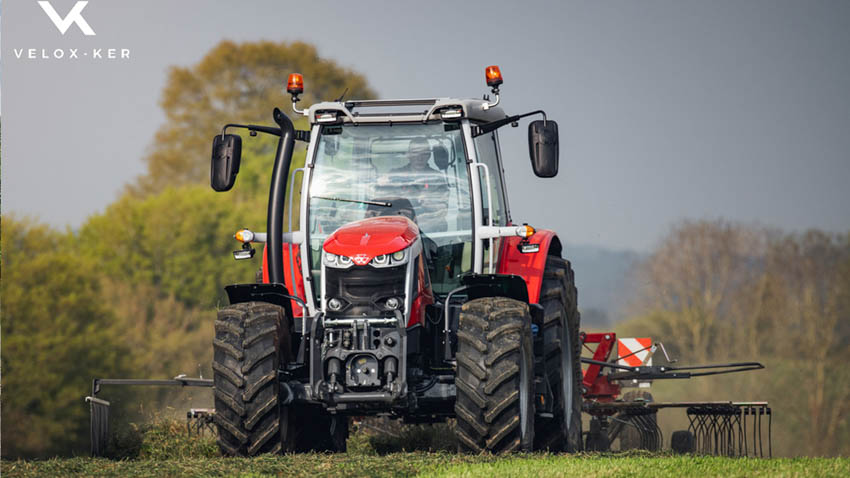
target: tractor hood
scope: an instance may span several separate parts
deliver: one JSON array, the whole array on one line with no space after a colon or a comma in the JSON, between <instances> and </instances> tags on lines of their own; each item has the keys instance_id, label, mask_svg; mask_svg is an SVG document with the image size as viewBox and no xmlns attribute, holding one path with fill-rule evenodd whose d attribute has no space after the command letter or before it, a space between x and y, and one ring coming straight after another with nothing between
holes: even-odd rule
<instances>
[{"instance_id":1,"label":"tractor hood","mask_svg":"<svg viewBox=\"0 0 850 478\"><path fill-rule=\"evenodd\" d=\"M393 253L409 247L416 239L419 234L419 230L416 224L404 216L384 216L363 219L344 225L328 236L323 245L324 250L333 254L351 257L355 264L364 265L368 263L376 256Z\"/></svg>"}]
</instances>

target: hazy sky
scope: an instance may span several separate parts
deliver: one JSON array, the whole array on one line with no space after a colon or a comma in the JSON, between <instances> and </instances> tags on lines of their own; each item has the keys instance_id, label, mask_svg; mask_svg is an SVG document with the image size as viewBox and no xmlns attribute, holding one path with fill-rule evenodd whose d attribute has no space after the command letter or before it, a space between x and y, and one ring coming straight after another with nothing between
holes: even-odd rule
<instances>
[{"instance_id":1,"label":"hazy sky","mask_svg":"<svg viewBox=\"0 0 850 478\"><path fill-rule=\"evenodd\" d=\"M75 23L62 35L35 0L7 0L2 3L2 213L30 214L54 225L77 227L116 198L123 185L145 170L142 158L163 118L158 102L169 65L193 65L220 40L301 40L315 44L322 55L363 73L381 97L478 96L486 92L482 70L489 64L499 64L505 79L502 104L509 114L544 108L561 125L561 176L549 180L534 178L529 164L525 128L501 130L514 220L554 229L568 242L647 250L680 218L728 218L798 230L815 227L839 232L850 228L850 1L747 1L521 2L379 2L139 0L89 0L81 16L97 35L86 37ZM27 59L29 48L65 51L63 59ZM77 0L50 0L60 18L70 12ZM130 59L106 59L108 48L130 49ZM78 59L69 59L70 49L77 49ZM281 86L290 72L280 71ZM99 47L103 58L92 59Z\"/></svg>"}]
</instances>

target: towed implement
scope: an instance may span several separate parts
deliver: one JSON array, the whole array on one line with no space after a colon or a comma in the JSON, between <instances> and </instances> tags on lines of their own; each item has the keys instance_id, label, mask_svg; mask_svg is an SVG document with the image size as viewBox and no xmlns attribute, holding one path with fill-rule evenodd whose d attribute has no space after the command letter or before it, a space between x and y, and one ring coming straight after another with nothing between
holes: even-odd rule
<instances>
[{"instance_id":1,"label":"towed implement","mask_svg":"<svg viewBox=\"0 0 850 478\"><path fill-rule=\"evenodd\" d=\"M529 157L537 177L554 177L558 171L558 126L540 110L509 116L499 106L502 77L498 67L492 65L484 71L493 99L336 100L298 108L304 78L294 73L286 84L295 114L302 116L310 128L298 131L289 117L275 107L275 126L228 124L214 137L210 184L215 191L230 191L240 170L242 138L228 130L242 129L279 138L271 180L265 233L242 229L235 236L243 245L232 254L236 260L252 260L257 243L263 245L260 281L225 287L230 304L219 311L215 324L213 380L176 378L176 385L212 386L215 403L213 419L222 453L247 457L267 452L344 451L351 417L377 415L399 418L408 423L434 423L453 418L459 450L473 452L605 449L610 438L607 418L623 414L594 404L617 403L617 381L645 379L645 369L617 366L608 356L582 359L581 352L588 336L581 333L574 276L557 234L514 221L510 213L498 132L528 116L543 116L528 125ZM100 386L118 381L98 380L91 396L93 454L102 453L108 402L95 396ZM296 140L307 144L304 166L294 167L292 157ZM590 432L582 433L581 411L594 415ZM690 434L704 442L704 427ZM592 360L586 371L581 361Z\"/></svg>"}]
</instances>

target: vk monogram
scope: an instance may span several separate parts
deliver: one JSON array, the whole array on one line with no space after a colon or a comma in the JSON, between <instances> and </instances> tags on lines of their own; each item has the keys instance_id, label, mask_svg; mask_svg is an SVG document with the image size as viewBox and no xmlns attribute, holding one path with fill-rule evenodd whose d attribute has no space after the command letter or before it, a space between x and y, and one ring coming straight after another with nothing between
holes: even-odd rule
<instances>
[{"instance_id":1,"label":"vk monogram","mask_svg":"<svg viewBox=\"0 0 850 478\"><path fill-rule=\"evenodd\" d=\"M63 36L67 31L71 24L76 24L86 37L97 35L86 21L82 15L82 11L86 6L89 1L78 1L64 18L60 17L49 1L38 1L38 3Z\"/></svg>"}]
</instances>

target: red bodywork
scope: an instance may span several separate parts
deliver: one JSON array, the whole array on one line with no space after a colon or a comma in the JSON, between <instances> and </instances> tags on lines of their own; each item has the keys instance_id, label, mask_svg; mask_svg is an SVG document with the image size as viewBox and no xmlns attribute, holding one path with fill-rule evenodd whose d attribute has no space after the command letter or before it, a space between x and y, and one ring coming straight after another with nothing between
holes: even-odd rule
<instances>
[{"instance_id":1,"label":"red bodywork","mask_svg":"<svg viewBox=\"0 0 850 478\"><path fill-rule=\"evenodd\" d=\"M289 293L306 301L302 271L302 265L300 253L300 247L297 243L292 245L294 263L295 279L295 287L293 287L292 280L292 270L290 267L289 243L283 243L283 263L284 279L285 285ZM269 283L267 245L265 245L263 251L262 269L263 275L262 279L263 283ZM302 307L294 301L291 301L293 316L299 317L303 315Z\"/></svg>"},{"instance_id":2,"label":"red bodywork","mask_svg":"<svg viewBox=\"0 0 850 478\"><path fill-rule=\"evenodd\" d=\"M419 227L411 220L403 216L381 216L363 219L345 225L338 229L326 239L322 248L326 251L337 255L350 257L355 267L367 265L375 256L393 253L409 247L419 234ZM410 258L419 262L416 270L418 287L414 301L410 308L410 317L407 322L408 327L421 323L425 320L425 306L434 303L434 297L430 287L425 287L425 266L421 253L418 258Z\"/></svg>"},{"instance_id":3,"label":"red bodywork","mask_svg":"<svg viewBox=\"0 0 850 478\"><path fill-rule=\"evenodd\" d=\"M350 257L356 265L366 265L375 256L393 253L405 249L413 243L419 234L419 230L415 223L403 216L383 216L379 217L367 218L344 225L328 236L323 245L325 251L338 255Z\"/></svg>"},{"instance_id":4,"label":"red bodywork","mask_svg":"<svg viewBox=\"0 0 850 478\"><path fill-rule=\"evenodd\" d=\"M531 244L539 244L539 251L534 253L523 253L519 251L518 246L523 239L519 237L508 237L503 239L499 254L498 273L503 274L512 274L522 276L527 284L529 303L539 303L539 299L548 252L553 239L557 236L552 230L538 230L527 240Z\"/></svg>"},{"instance_id":5,"label":"red bodywork","mask_svg":"<svg viewBox=\"0 0 850 478\"><path fill-rule=\"evenodd\" d=\"M415 240L419 233L417 225L404 216L388 216L363 219L343 226L329 236L324 242L323 249L334 254L351 257L355 264L366 264L377 255L390 254L409 247ZM417 270L418 275L416 297L411 307L411 315L408 322L408 327L423 322L426 305L435 303L431 288L426 287L424 262L420 254ZM299 244L292 245L295 276L295 285L292 284L292 271L290 267L289 244L284 242L283 250L284 282L290 293L304 300L305 294ZM263 283L269 283L267 245L263 251ZM303 312L301 306L292 301L293 316L302 316Z\"/></svg>"},{"instance_id":6,"label":"red bodywork","mask_svg":"<svg viewBox=\"0 0 850 478\"><path fill-rule=\"evenodd\" d=\"M420 254L418 260L417 272L418 278L417 279L418 289L416 293L416 297L411 306L411 313L406 326L410 327L417 324L424 324L426 306L434 304L434 297L431 287L426 287L425 276L425 270L424 256Z\"/></svg>"},{"instance_id":7,"label":"red bodywork","mask_svg":"<svg viewBox=\"0 0 850 478\"><path fill-rule=\"evenodd\" d=\"M375 256L390 254L407 248L415 241L419 234L418 226L414 222L403 216L383 216L368 218L347 224L339 228L326 239L323 245L324 250L331 253L350 257L354 263L354 267L367 265ZM430 287L426 287L424 261L421 254L416 258L410 258L418 262L416 269L418 289L415 291L416 297L411 305L411 312L407 327L424 322L425 306L434 303L434 298Z\"/></svg>"},{"instance_id":8,"label":"red bodywork","mask_svg":"<svg viewBox=\"0 0 850 478\"><path fill-rule=\"evenodd\" d=\"M612 402L620 393L620 385L609 381L606 376L601 374L602 366L597 364L590 364L583 372L583 385L586 390L584 394L584 398L593 399L600 402ZM602 362L608 362L612 351L617 343L616 334L612 332L604 333L594 333L588 334L581 332L580 337L583 346L590 343L594 343L598 344L591 359Z\"/></svg>"}]
</instances>

